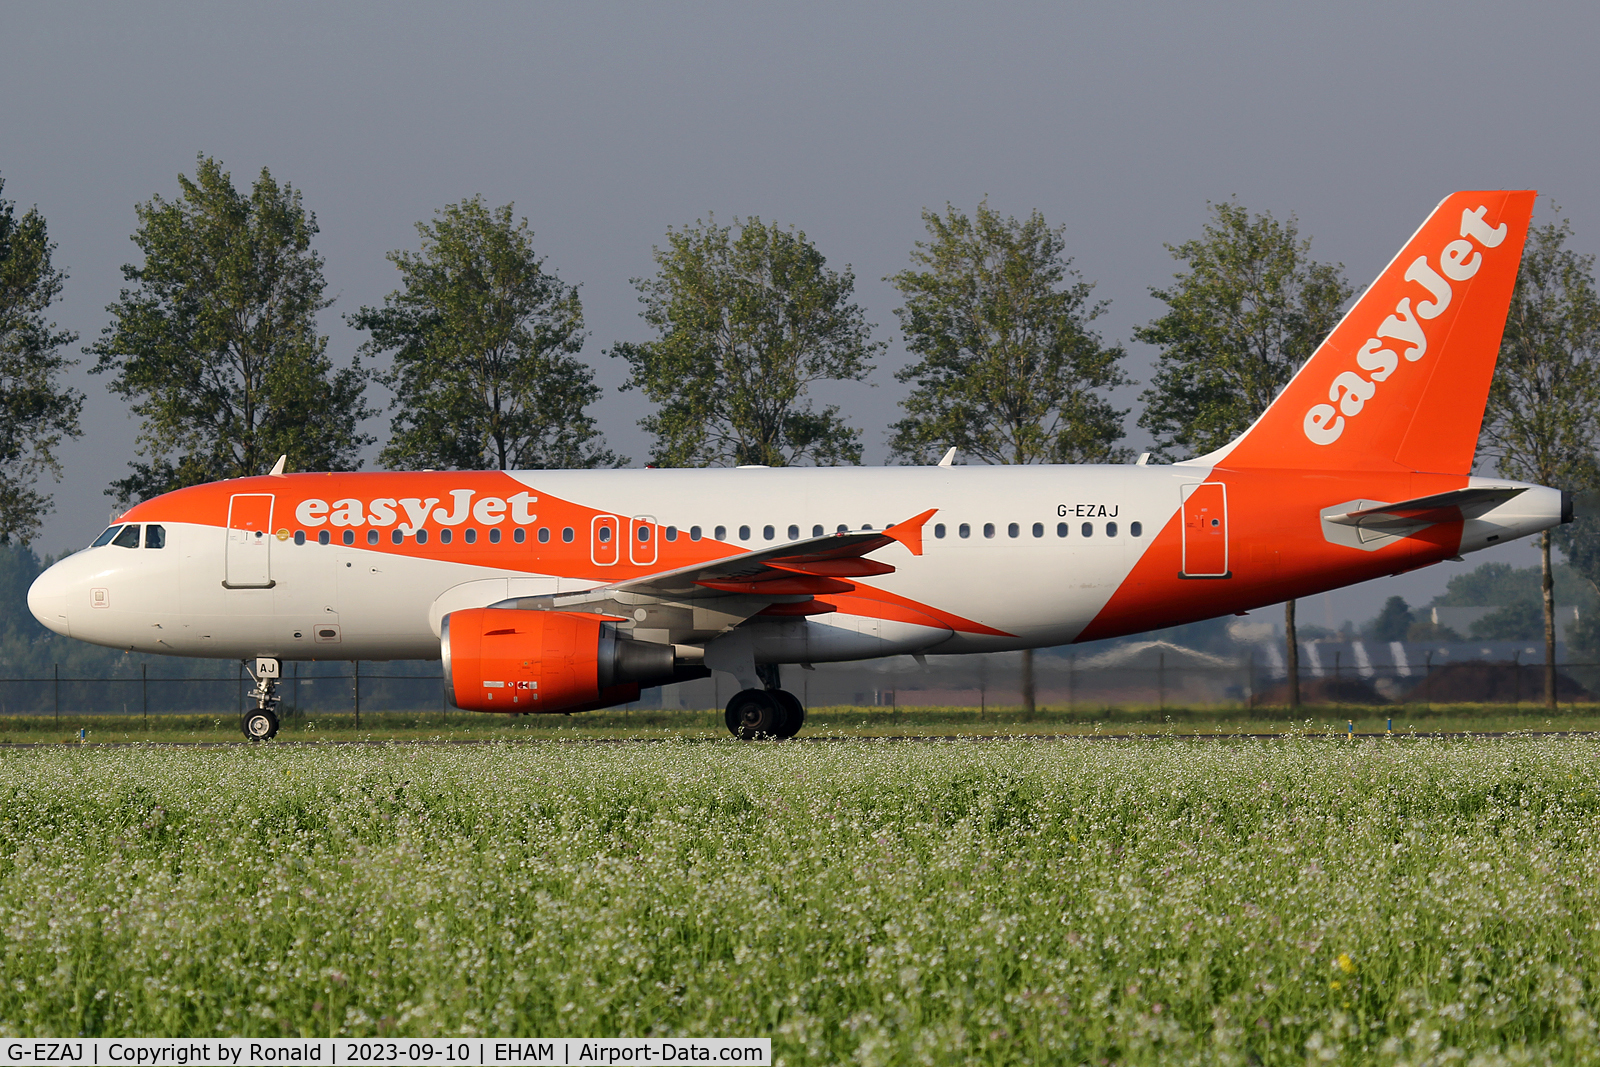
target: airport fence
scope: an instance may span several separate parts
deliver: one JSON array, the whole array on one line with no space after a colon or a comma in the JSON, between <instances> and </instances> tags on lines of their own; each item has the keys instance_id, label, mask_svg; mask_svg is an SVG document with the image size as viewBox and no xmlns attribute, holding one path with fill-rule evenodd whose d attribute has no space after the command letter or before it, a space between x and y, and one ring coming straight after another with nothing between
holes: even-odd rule
<instances>
[{"instance_id":1,"label":"airport fence","mask_svg":"<svg viewBox=\"0 0 1600 1067\"><path fill-rule=\"evenodd\" d=\"M0 716L127 715L149 717L174 714L240 714L253 703L249 695L255 684L243 667L229 675L176 677L160 676L143 664L137 674L108 677L71 677L56 667L48 678L0 678ZM450 711L437 664L428 664L433 673L398 672L352 662L340 673L319 672L302 674L299 664L286 664L279 688L281 718L302 718L334 714L360 716L363 711Z\"/></svg>"},{"instance_id":2,"label":"airport fence","mask_svg":"<svg viewBox=\"0 0 1600 1067\"><path fill-rule=\"evenodd\" d=\"M1038 655L1033 666L1037 707L1087 711L1092 709L1280 706L1288 702L1288 684L1282 669L1251 655L1198 665L1156 653L1149 664L1085 665L1068 656ZM955 707L997 712L1022 705L1020 654L1006 653L985 656L897 658L869 663L819 664L812 669L784 666L781 683L809 706ZM171 677L142 663L137 671L110 677L76 677L56 668L46 677L0 678L0 716L240 714L250 705L254 682L242 666L226 674ZM1536 704L1544 700L1543 662L1468 660L1435 663L1431 657L1400 669L1342 662L1300 667L1300 700L1306 706L1479 703ZM279 715L286 719L382 712L451 713L438 663L284 664ZM645 691L638 702L622 709L718 709L738 688L728 677L714 677ZM1558 665L1558 699L1565 703L1589 703L1600 688L1600 663L1564 662Z\"/></svg>"},{"instance_id":3,"label":"airport fence","mask_svg":"<svg viewBox=\"0 0 1600 1067\"><path fill-rule=\"evenodd\" d=\"M1289 703L1288 677L1282 663L1251 654L1202 665L1157 652L1145 664L1085 664L1071 656L1035 655L1033 670L1034 696L1037 707L1072 711L1121 708L1266 707ZM878 665L818 664L813 671L784 666L781 681L808 706L957 707L984 711L1019 707L1023 703L1021 655L1004 653L980 657L927 657L923 664L904 656ZM1324 663L1301 662L1298 674L1301 703L1307 706L1476 703L1535 704L1544 700L1543 661L1421 657L1415 663L1378 665L1327 656ZM727 678L715 677L654 692L665 707L702 708L722 706L736 688ZM1592 702L1600 686L1600 663L1559 662L1557 696L1563 703Z\"/></svg>"}]
</instances>

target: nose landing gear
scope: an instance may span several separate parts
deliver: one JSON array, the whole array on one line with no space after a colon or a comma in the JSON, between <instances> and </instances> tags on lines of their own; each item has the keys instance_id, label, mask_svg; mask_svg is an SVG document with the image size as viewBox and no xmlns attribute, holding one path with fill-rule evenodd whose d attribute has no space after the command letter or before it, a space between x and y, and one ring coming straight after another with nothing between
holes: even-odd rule
<instances>
[{"instance_id":1,"label":"nose landing gear","mask_svg":"<svg viewBox=\"0 0 1600 1067\"><path fill-rule=\"evenodd\" d=\"M256 708L245 713L241 720L242 731L248 740L255 741L270 739L279 731L279 720L275 711L281 699L276 690L280 676L280 663L277 659L261 658L256 661L255 679L256 686L249 695L256 701Z\"/></svg>"}]
</instances>

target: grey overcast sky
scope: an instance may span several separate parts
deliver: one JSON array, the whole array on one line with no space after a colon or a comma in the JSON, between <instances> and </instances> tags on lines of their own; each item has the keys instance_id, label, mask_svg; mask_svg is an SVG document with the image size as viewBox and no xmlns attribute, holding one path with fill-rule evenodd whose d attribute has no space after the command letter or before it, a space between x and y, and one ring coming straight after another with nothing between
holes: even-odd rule
<instances>
[{"instance_id":1,"label":"grey overcast sky","mask_svg":"<svg viewBox=\"0 0 1600 1067\"><path fill-rule=\"evenodd\" d=\"M1317 258L1342 262L1356 284L1366 284L1445 193L1471 187L1536 187L1559 202L1585 252L1600 244L1594 104L1600 99L1600 5L1592 4L795 4L38 4L0 3L0 170L6 198L44 212L70 283L54 317L89 343L103 329L133 247L134 205L157 194L171 197L201 151L221 159L242 187L263 167L300 189L317 217L334 306L324 319L333 356L347 361L361 340L341 316L381 299L397 282L384 253L415 244L414 222L475 193L528 217L550 268L581 287L590 336L585 354L609 392L596 411L612 445L642 463L641 403L604 350L617 340L644 338L631 278L649 273L666 228L704 217L760 216L801 227L836 267L850 264L879 339L896 341L894 292L880 279L905 265L925 207L991 205L1010 215L1037 209L1065 229L1069 253L1111 307L1099 327L1117 341L1160 311L1148 293L1175 269L1163 246L1197 234L1210 202L1235 197L1251 210L1297 215ZM38 547L53 554L83 545L105 523L107 483L124 472L137 428L83 361L72 380L88 394L83 438L62 447L65 474ZM1321 598L1303 607L1304 622L1368 618L1391 592L1425 603L1451 575L1492 557L1528 566L1536 554L1526 543ZM892 377L906 356L893 342L869 384L822 392L864 430L869 463L886 460L885 436L904 391ZM1125 391L1130 443L1141 445L1136 387ZM1152 352L1130 343L1132 374L1147 379Z\"/></svg>"}]
</instances>

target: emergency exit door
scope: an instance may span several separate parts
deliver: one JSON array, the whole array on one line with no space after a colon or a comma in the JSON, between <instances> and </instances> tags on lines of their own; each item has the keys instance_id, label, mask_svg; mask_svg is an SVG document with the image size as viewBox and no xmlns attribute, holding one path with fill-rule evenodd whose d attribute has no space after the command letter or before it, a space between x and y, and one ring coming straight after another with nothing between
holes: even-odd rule
<instances>
[{"instance_id":1,"label":"emergency exit door","mask_svg":"<svg viewBox=\"0 0 1600 1067\"><path fill-rule=\"evenodd\" d=\"M591 533L591 559L594 564L601 566L615 565L619 562L620 554L619 520L615 516L604 515L593 518Z\"/></svg>"},{"instance_id":2,"label":"emergency exit door","mask_svg":"<svg viewBox=\"0 0 1600 1067\"><path fill-rule=\"evenodd\" d=\"M273 584L270 571L271 526L274 498L273 494L238 494L231 497L227 533L225 586L229 588L270 588Z\"/></svg>"},{"instance_id":3,"label":"emergency exit door","mask_svg":"<svg viewBox=\"0 0 1600 1067\"><path fill-rule=\"evenodd\" d=\"M1188 578L1229 578L1227 506L1226 502L1226 486L1222 483L1197 483L1182 486L1183 544L1182 576Z\"/></svg>"}]
</instances>

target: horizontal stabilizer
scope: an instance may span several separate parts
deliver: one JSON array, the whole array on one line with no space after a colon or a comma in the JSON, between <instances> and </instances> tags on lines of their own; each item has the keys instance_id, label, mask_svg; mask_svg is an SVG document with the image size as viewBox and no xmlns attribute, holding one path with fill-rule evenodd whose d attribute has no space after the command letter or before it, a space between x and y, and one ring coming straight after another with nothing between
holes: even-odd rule
<instances>
[{"instance_id":1,"label":"horizontal stabilizer","mask_svg":"<svg viewBox=\"0 0 1600 1067\"><path fill-rule=\"evenodd\" d=\"M1479 516L1526 491L1527 486L1517 487L1486 487L1466 488L1390 504L1378 504L1343 513L1323 516L1326 521L1341 525L1373 530L1412 528L1422 525L1461 521Z\"/></svg>"}]
</instances>

